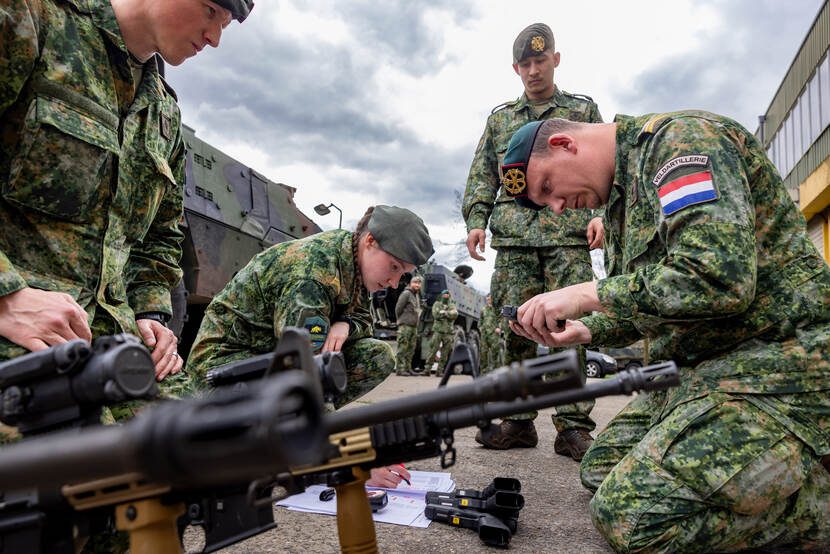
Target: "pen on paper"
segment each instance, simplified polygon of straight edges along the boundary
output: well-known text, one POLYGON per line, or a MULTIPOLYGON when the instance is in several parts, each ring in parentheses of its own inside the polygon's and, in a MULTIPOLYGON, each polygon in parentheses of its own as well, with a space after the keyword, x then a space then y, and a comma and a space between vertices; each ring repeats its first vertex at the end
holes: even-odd
POLYGON ((406 478, 404 477, 399 473, 395 471, 391 470, 390 471, 391 473, 398 476, 399 477, 404 481, 405 481, 407 485, 411 486, 411 482, 406 478))

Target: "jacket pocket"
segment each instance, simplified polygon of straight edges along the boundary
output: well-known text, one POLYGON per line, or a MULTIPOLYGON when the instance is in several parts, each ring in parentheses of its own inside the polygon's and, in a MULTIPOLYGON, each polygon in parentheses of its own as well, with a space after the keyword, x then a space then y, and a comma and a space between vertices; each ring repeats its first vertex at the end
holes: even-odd
POLYGON ((16 206, 77 223, 88 222, 101 194, 107 194, 114 161, 119 152, 118 131, 92 116, 60 100, 44 96, 37 96, 32 103, 25 119, 18 152, 10 163, 9 179, 3 186, 2 192, 5 199, 16 206))

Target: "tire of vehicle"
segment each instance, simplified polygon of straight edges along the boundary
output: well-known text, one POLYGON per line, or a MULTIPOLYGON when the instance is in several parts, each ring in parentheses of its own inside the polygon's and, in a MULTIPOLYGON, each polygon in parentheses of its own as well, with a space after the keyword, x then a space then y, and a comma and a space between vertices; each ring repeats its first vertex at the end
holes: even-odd
POLYGON ((600 365, 595 361, 591 360, 586 363, 586 376, 593 378, 602 377, 602 370, 600 365))
POLYGON ((637 369, 643 366, 642 362, 636 361, 630 361, 625 367, 626 370, 632 370, 637 369))
MULTIPOLYGON (((452 348, 449 353, 445 356, 442 350, 441 363, 444 364, 457 344, 467 342, 467 337, 465 332, 463 328, 459 325, 455 325, 453 331, 452 348)), ((474 352, 474 358, 476 355, 474 352)))

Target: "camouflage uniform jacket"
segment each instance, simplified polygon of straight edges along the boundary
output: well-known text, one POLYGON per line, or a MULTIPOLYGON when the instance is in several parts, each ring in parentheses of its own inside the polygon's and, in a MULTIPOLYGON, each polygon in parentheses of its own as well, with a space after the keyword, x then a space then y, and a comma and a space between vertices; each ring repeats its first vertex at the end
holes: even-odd
POLYGON ((395 310, 396 314, 396 320, 399 325, 417 326, 421 311, 420 298, 420 291, 416 292, 408 285, 397 299, 395 310))
POLYGON ((180 114, 174 94, 159 75, 154 59, 144 64, 142 82, 135 84, 127 50, 109 0, 6 0, 0 10, 0 219, 0 296, 28 287, 70 293, 92 318, 97 305, 107 311, 122 330, 138 334, 133 313, 152 312, 171 314, 170 290, 180 279, 181 233, 177 225, 181 217, 184 151, 180 128, 180 114))
POLYGON ((462 206, 462 214, 466 222, 468 234, 472 229, 485 229, 489 220, 492 237, 492 246, 537 247, 587 245, 586 228, 592 216, 591 210, 572 210, 558 217, 549 207, 537 212, 517 205, 511 198, 506 196, 501 183, 501 165, 511 137, 521 126, 532 121, 559 117, 575 121, 594 122, 602 121, 596 104, 589 98, 569 94, 556 88, 547 108, 539 118, 535 117, 533 106, 524 94, 515 101, 496 108, 488 118, 484 132, 478 144, 469 174, 462 206))
MULTIPOLYGON (((673 395, 676 402, 713 390, 731 393, 787 394, 830 390, 830 271, 807 235, 804 218, 790 198, 774 166, 754 136, 731 119, 704 112, 690 111, 633 118, 618 115, 616 137, 616 172, 606 209, 609 277, 598 282, 598 294, 605 313, 582 318, 592 332, 592 345, 627 345, 643 335, 650 337, 652 359, 677 361, 689 377, 673 395), (711 178, 716 198, 709 201, 688 197, 688 206, 675 210, 668 193, 701 177, 711 178)), ((813 431, 795 431, 807 442, 830 450, 830 435, 804 437, 813 431)), ((786 417, 804 423, 811 418, 794 406, 786 417)))
POLYGON ((487 340, 495 341, 497 338, 495 334, 495 329, 503 327, 500 321, 501 319, 501 313, 492 306, 485 306, 481 313, 480 324, 482 335, 482 339, 487 340))
POLYGON ((432 307, 433 323, 433 330, 437 333, 444 333, 452 331, 454 322, 457 317, 457 310, 456 305, 452 298, 445 300, 440 296, 434 303, 432 307), (443 310, 444 314, 439 313, 443 310))
POLYGON ((257 255, 216 295, 208 307, 187 364, 188 372, 204 372, 216 366, 272 351, 286 326, 304 327, 310 332, 314 353, 320 352, 332 322, 348 314, 354 325, 349 341, 372 336, 372 326, 365 288, 356 291, 357 284, 352 251, 352 232, 335 229, 302 239, 277 244, 257 255), (357 304, 348 310, 357 293, 357 304))

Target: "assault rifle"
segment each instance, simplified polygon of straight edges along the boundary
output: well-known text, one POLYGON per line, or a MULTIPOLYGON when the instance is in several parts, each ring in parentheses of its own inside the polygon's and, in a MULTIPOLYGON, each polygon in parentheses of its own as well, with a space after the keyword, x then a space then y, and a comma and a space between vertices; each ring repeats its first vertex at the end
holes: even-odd
MULTIPOLYGON (((188 499, 216 487, 247 485, 247 505, 260 512, 272 510, 273 490, 282 486, 286 495, 302 491, 308 485, 325 482, 337 490, 338 530, 343 552, 376 552, 374 527, 364 485, 371 468, 440 455, 442 468, 454 465, 453 429, 475 425, 486 426, 491 418, 607 395, 662 389, 677 383, 677 372, 672 362, 621 373, 587 388, 574 350, 530 360, 486 374, 470 383, 320 416, 321 397, 319 379, 308 379, 315 372, 307 341, 302 355, 275 358, 284 366, 300 367, 307 372, 276 376, 257 393, 219 395, 191 403, 169 403, 146 411, 122 427, 88 429, 70 435, 59 434, 33 439, 0 451, 0 490, 19 491, 28 487, 62 486, 61 493, 71 498, 79 490, 81 499, 95 497, 100 508, 115 508, 117 528, 129 530, 133 554, 180 549, 175 521, 188 499), (124 494, 112 496, 113 488, 124 494)), ((225 538, 224 547, 268 527, 263 526, 225 538)), ((0 526, 1 539, 13 532, 11 526, 0 526)), ((0 507, 0 517, 9 512, 8 491, 6 503, 0 507)), ((72 500, 76 510, 84 507, 72 500)), ((209 543, 206 552, 217 546, 209 543)))

